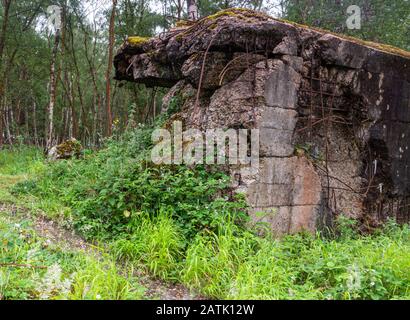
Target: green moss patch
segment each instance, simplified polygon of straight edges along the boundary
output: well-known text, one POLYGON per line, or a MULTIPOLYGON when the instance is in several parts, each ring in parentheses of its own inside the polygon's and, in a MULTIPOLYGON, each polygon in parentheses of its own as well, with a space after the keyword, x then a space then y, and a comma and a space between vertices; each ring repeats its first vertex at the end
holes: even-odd
POLYGON ((131 36, 132 37, 128 37, 127 42, 130 46, 137 46, 145 43, 149 41, 150 39, 149 37, 131 36))

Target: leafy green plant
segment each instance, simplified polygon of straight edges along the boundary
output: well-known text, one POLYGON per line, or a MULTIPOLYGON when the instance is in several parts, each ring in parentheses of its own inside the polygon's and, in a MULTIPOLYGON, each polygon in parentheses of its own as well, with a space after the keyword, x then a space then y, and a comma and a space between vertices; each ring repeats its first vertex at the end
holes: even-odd
POLYGON ((125 216, 123 212, 146 212, 153 218, 162 210, 169 211, 186 239, 192 239, 197 232, 205 228, 212 229, 218 226, 214 223, 218 215, 228 212, 235 212, 239 221, 245 217, 244 208, 244 201, 220 201, 217 196, 229 188, 229 177, 222 172, 210 167, 198 166, 194 168, 183 166, 155 166, 142 158, 130 156, 130 152, 127 143, 123 142, 119 144, 113 142, 106 150, 90 156, 83 160, 63 161, 50 165, 50 170, 39 178, 36 183, 38 187, 37 195, 41 198, 58 198, 63 200, 67 206, 72 207, 75 218, 74 225, 85 237, 92 237, 109 238, 125 231, 130 220, 125 216))

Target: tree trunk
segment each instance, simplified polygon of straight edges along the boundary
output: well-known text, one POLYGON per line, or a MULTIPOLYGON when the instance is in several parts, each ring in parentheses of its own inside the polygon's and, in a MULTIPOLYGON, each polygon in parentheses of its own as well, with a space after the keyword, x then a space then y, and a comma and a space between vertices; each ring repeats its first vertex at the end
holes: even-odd
MULTIPOLYGON (((2 73, 3 61, 3 55, 6 41, 6 37, 8 24, 9 12, 10 10, 11 0, 2 0, 2 2, 4 13, 2 27, 0 34, 0 74, 2 73)), ((3 112, 3 108, 1 104, 2 99, 3 95, 3 80, 4 79, 0 78, 0 149, 3 145, 3 121, 4 117, 3 112)))
MULTIPOLYGON (((12 137, 10 127, 10 121, 9 119, 10 115, 10 111, 8 99, 7 95, 4 95, 3 98, 3 105, 4 115, 3 119, 5 128, 5 135, 10 146, 11 144, 12 146, 12 137)), ((6 78, 5 84, 7 87, 7 80, 6 78)))
MULTIPOLYGON (((76 87, 80 104, 81 110, 80 114, 81 116, 81 122, 83 130, 81 136, 80 136, 85 142, 86 136, 86 134, 88 130, 88 120, 87 113, 85 109, 83 98, 83 93, 81 88, 80 77, 80 72, 77 60, 76 51, 74 43, 74 38, 73 27, 71 21, 71 19, 69 19, 69 24, 68 22, 70 33, 71 52, 73 60, 75 74, 76 80, 75 79, 76 85, 76 87)), ((77 132, 74 134, 78 134, 79 128, 76 128, 77 132)), ((77 136, 75 136, 75 138, 80 138, 77 136)), ((77 122, 77 127, 78 125, 78 120, 77 122)), ((71 94, 74 96, 74 93, 71 94)))
POLYGON ((2 59, 5 45, 6 39, 6 35, 7 31, 9 14, 11 2, 11 0, 2 0, 4 14, 1 32, 0 35, 0 64, 2 63, 2 59))
POLYGON ((181 20, 182 16, 183 8, 183 4, 182 0, 178 0, 177 3, 177 19, 180 20, 181 20))
POLYGON ((48 122, 46 135, 47 139, 46 144, 46 149, 47 151, 51 148, 53 143, 54 127, 53 117, 54 113, 54 109, 56 101, 56 83, 57 85, 56 76, 56 63, 57 57, 60 38, 60 31, 58 28, 56 31, 50 66, 50 74, 49 93, 50 97, 49 99, 49 103, 47 111, 48 115, 48 122))
POLYGON ((197 1, 195 0, 187 0, 188 15, 188 19, 194 21, 196 21, 198 18, 198 10, 197 1))
POLYGON ((111 101, 111 75, 113 60, 114 35, 114 31, 115 15, 116 10, 117 0, 112 0, 112 10, 110 19, 109 32, 109 38, 108 59, 108 63, 106 75, 106 119, 107 117, 106 126, 106 136, 108 137, 112 135, 112 124, 111 101))
MULTIPOLYGON (((96 144, 97 132, 98 108, 97 104, 100 100, 100 95, 96 79, 97 77, 95 67, 95 61, 91 57, 95 57, 95 55, 91 55, 89 58, 89 54, 88 39, 90 37, 87 30, 84 25, 80 19, 80 25, 84 34, 84 41, 83 39, 85 54, 85 58, 87 62, 91 77, 93 86, 93 91, 92 114, 92 124, 90 135, 92 139, 94 145, 96 144)), ((93 36, 94 42, 92 51, 95 52, 96 43, 97 39, 97 32, 95 31, 93 36)))
POLYGON ((70 115, 68 119, 69 123, 69 133, 68 135, 69 139, 74 138, 78 138, 78 134, 79 128, 77 116, 75 108, 74 92, 73 85, 73 78, 70 72, 67 72, 66 75, 67 95, 68 100, 69 104, 69 115, 70 115))
MULTIPOLYGON (((39 144, 37 128, 37 115, 36 117, 37 111, 37 107, 36 102, 34 98, 33 96, 33 99, 33 123, 34 137, 35 143, 38 148, 39 144)), ((32 93, 32 97, 33 95, 32 93)))

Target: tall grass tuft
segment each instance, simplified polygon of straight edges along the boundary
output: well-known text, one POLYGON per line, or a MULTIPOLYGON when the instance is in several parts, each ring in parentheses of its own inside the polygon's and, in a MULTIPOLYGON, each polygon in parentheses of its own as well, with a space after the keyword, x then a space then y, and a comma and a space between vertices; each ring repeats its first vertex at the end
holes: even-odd
POLYGON ((184 240, 178 227, 167 212, 162 211, 158 216, 153 218, 146 214, 141 214, 134 218, 131 236, 127 239, 121 239, 115 242, 112 247, 115 256, 119 259, 140 263, 146 266, 149 271, 156 277, 163 279, 176 280, 176 272, 178 269, 178 264, 182 256, 184 244, 184 240))

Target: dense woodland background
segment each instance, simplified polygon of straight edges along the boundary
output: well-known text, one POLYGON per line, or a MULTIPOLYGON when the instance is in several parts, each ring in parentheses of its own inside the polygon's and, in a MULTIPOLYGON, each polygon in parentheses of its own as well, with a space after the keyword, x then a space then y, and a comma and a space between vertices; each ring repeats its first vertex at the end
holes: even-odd
MULTIPOLYGON (((160 99, 164 91, 160 88, 146 88, 141 85, 113 81, 112 60, 116 50, 129 35, 136 35, 150 37, 165 31, 174 26, 177 21, 187 18, 187 1, 178 0, 1 0, 0 17, 0 148, 6 145, 31 144, 46 147, 74 136, 88 147, 99 147, 105 137, 122 132, 128 125, 149 122, 160 113, 160 99), (61 6, 62 30, 49 30, 47 23, 47 8, 51 5, 61 6)), ((267 12, 275 16, 348 34, 369 40, 387 43, 410 51, 410 0, 384 1, 380 0, 334 1, 292 0, 197 0, 199 16, 205 16, 229 7, 244 7, 267 12), (362 10, 362 30, 347 30, 345 22, 348 16, 346 9, 351 4, 359 5, 362 10)))

